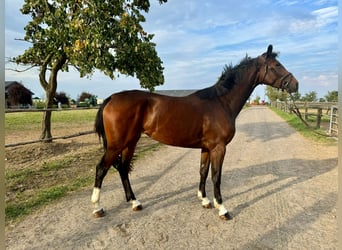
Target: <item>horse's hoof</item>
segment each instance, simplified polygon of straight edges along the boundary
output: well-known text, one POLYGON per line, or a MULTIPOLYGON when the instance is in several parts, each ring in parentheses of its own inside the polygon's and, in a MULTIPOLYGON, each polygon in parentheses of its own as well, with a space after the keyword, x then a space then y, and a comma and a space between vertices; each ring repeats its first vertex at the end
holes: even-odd
POLYGON ((228 212, 222 215, 220 215, 220 219, 225 220, 231 220, 233 218, 228 212))
POLYGON ((212 208, 212 204, 210 203, 202 205, 203 208, 210 209, 212 208))
POLYGON ((103 208, 99 209, 101 210, 95 211, 93 212, 93 216, 96 218, 104 217, 105 216, 105 212, 103 208))
POLYGON ((134 212, 135 211, 139 211, 143 209, 142 205, 138 205, 138 206, 132 208, 134 212))

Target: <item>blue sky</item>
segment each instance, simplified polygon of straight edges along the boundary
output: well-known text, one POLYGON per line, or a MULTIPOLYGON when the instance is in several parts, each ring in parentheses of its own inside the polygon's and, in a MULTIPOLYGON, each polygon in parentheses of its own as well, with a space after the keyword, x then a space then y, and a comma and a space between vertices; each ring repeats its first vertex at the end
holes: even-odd
MULTIPOLYGON (((200 89, 214 84, 221 73, 225 64, 237 64, 247 54, 252 57, 256 57, 266 51, 268 45, 273 44, 274 50, 280 52, 279 60, 299 81, 299 91, 302 95, 311 91, 316 91, 319 97, 326 95, 328 91, 337 90, 338 80, 338 32, 337 28, 338 10, 338 0, 272 0, 244 1, 222 0, 209 1, 201 0, 169 0, 167 4, 159 5, 158 0, 150 0, 151 4, 150 12, 145 15, 147 20, 143 25, 146 31, 156 34, 153 40, 157 45, 157 52, 163 62, 165 83, 156 89, 200 89)), ((64 91, 75 99, 81 92, 86 91, 96 95, 100 98, 104 98, 115 92, 127 89, 140 89, 138 80, 130 77, 121 76, 113 81, 100 72, 96 72, 91 79, 80 78, 78 72, 72 71, 59 74, 57 91, 64 91)), ((5 0, 6 25, 5 30, 5 57, 12 57, 21 54, 30 44, 15 39, 24 37, 24 27, 30 19, 19 12, 24 0, 5 0)), ((14 80, 20 81, 39 97, 44 97, 44 91, 39 85, 37 68, 23 73, 17 73, 6 69, 6 81, 14 80)), ((264 99, 264 86, 260 86, 252 93, 252 98, 257 95, 264 99)), ((5 68, 13 68, 17 66, 7 63, 5 68)))

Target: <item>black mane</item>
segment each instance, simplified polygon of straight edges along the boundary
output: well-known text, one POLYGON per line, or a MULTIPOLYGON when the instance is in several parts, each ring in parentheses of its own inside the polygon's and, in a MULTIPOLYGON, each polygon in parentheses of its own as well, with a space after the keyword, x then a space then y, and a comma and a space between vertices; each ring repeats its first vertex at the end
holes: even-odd
MULTIPOLYGON (((256 62, 255 58, 251 58, 246 55, 246 57, 242 59, 239 64, 234 66, 231 63, 229 66, 225 65, 224 69, 221 75, 218 80, 213 86, 203 89, 199 90, 193 94, 197 95, 201 99, 212 99, 224 95, 232 89, 238 82, 237 80, 241 77, 242 72, 247 68, 253 66, 256 62)), ((271 57, 273 58, 277 57, 278 53, 272 53, 271 57)))

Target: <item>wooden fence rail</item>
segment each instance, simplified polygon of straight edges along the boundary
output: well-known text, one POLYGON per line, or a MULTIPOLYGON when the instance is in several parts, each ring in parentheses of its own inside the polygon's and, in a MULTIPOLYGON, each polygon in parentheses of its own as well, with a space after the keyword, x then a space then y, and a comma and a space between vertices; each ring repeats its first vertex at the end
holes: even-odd
POLYGON ((66 111, 81 110, 98 109, 98 107, 79 107, 77 108, 59 108, 41 109, 32 108, 22 109, 5 109, 5 113, 10 113, 27 112, 37 112, 54 111, 66 111))
MULTIPOLYGON (((336 102, 295 102, 296 107, 300 110, 305 121, 308 121, 310 117, 315 117, 316 128, 321 128, 322 117, 329 117, 329 130, 327 131, 330 136, 337 137, 338 133, 338 110, 336 102)), ((275 102, 271 102, 271 107, 276 108, 285 112, 289 112, 290 113, 293 107, 293 103, 289 102, 277 101, 273 101, 275 102)))

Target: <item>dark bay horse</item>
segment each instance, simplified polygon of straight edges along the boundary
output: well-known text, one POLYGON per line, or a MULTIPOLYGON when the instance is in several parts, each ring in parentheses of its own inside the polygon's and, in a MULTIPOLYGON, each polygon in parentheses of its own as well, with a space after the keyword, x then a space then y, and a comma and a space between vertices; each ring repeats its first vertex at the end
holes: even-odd
POLYGON ((269 45, 267 52, 255 58, 246 57, 238 65, 226 67, 216 84, 184 97, 170 97, 142 91, 125 91, 112 95, 104 101, 97 114, 95 125, 96 132, 102 137, 105 151, 101 161, 97 164, 95 183, 91 200, 95 207, 93 214, 97 217, 102 217, 105 213, 99 202, 101 185, 110 167, 114 166, 119 172, 124 189, 127 201, 132 202, 133 211, 142 209, 142 205, 136 198, 131 187, 128 175, 131 169, 131 162, 138 140, 143 132, 152 138, 165 144, 176 146, 201 149, 200 178, 198 196, 202 201, 202 206, 210 208, 211 203, 206 194, 205 185, 210 165, 212 170, 212 180, 214 187, 214 205, 219 211, 219 216, 223 219, 232 219, 222 203, 220 186, 222 165, 226 151, 226 146, 233 138, 235 131, 235 119, 254 89, 259 84, 264 84, 292 92, 298 91, 298 83, 294 76, 286 70, 276 58, 277 54, 272 51, 272 45, 269 45))

